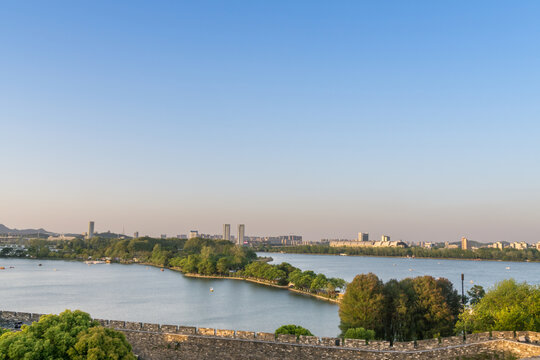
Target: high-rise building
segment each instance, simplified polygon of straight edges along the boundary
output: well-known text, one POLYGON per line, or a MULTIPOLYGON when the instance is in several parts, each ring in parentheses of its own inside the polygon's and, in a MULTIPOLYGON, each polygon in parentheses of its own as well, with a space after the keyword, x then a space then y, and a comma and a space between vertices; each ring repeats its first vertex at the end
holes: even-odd
POLYGON ((189 234, 189 239, 196 238, 199 236, 198 231, 196 230, 191 230, 189 234))
POLYGON ((461 240, 461 246, 462 250, 467 250, 468 248, 468 239, 466 237, 462 237, 461 240))
POLYGON ((230 224, 224 224, 223 227, 223 240, 227 240, 229 241, 231 240, 230 235, 230 224))
POLYGON ((139 232, 134 232, 134 238, 139 238, 139 232))
POLYGON ((238 227, 238 235, 237 244, 241 246, 244 244, 245 226, 244 224, 239 224, 238 227))
POLYGON ((89 224, 89 228, 87 236, 88 240, 89 239, 93 238, 94 234, 94 221, 90 221, 89 224))
POLYGON ((390 236, 386 235, 382 235, 381 237, 381 241, 390 241, 390 236))
POLYGON ((369 241, 369 235, 370 234, 366 233, 359 232, 358 235, 358 241, 369 241))

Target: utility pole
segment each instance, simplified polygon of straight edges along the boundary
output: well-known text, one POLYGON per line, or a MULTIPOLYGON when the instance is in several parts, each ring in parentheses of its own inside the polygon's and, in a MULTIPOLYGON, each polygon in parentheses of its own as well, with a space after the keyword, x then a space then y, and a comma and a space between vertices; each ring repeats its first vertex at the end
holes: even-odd
MULTIPOLYGON (((464 275, 462 272, 461 276, 462 294, 462 311, 465 312, 465 305, 464 286, 464 275)), ((466 318, 464 322, 463 339, 466 340, 466 318)))

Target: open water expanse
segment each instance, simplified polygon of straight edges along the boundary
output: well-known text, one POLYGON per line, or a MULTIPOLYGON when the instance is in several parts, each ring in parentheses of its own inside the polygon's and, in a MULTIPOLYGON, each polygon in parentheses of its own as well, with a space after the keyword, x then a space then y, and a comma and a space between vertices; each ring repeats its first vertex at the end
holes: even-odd
POLYGON ((272 264, 278 264, 285 261, 303 270, 312 270, 318 273, 322 273, 329 277, 340 277, 349 282, 358 274, 373 272, 384 281, 427 275, 435 277, 445 277, 453 283, 455 288, 461 291, 461 272, 465 277, 465 291, 477 283, 487 289, 503 279, 513 278, 520 282, 526 281, 530 284, 540 284, 540 262, 534 262, 473 261, 469 260, 450 260, 419 258, 382 257, 342 256, 330 255, 295 254, 273 253, 259 253, 258 256, 268 256, 273 258, 272 264))
MULTIPOLYGON (((319 336, 337 336, 339 320, 337 305, 284 290, 242 281, 215 279, 187 278, 178 272, 140 265, 103 264, 89 265, 80 262, 43 260, 12 259, 0 258, 0 266, 7 268, 0 271, 0 310, 6 310, 43 313, 57 313, 67 309, 82 309, 97 318, 232 329, 273 332, 280 325, 293 323, 304 326, 319 336)), ((491 286, 494 282, 510 277, 531 283, 540 283, 540 263, 525 263, 416 259, 335 256, 263 253, 262 256, 272 256, 275 263, 285 261, 304 270, 310 269, 330 276, 341 277, 349 281, 358 273, 372 271, 384 280, 429 274, 437 277, 445 276, 458 285, 460 273, 465 273, 467 289, 472 285, 469 281, 485 286, 491 286)))

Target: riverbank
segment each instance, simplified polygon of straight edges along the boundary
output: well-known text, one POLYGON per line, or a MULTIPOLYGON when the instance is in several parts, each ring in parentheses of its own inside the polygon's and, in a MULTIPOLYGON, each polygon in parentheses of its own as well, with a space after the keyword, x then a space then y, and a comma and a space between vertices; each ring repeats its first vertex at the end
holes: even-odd
POLYGON ((183 273, 181 269, 172 267, 167 267, 168 269, 181 272, 184 276, 188 277, 197 278, 220 279, 241 280, 281 289, 283 289, 307 296, 313 297, 318 299, 333 303, 338 304, 340 303, 339 299, 333 299, 296 289, 286 286, 279 285, 269 282, 264 281, 257 279, 231 276, 209 275, 204 275, 193 273, 183 273))

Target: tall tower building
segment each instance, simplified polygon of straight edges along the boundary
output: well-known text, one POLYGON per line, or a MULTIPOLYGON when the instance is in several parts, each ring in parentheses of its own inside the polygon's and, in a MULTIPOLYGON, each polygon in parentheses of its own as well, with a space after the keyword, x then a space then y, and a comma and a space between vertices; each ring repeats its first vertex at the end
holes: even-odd
POLYGON ((245 229, 245 225, 243 224, 239 224, 238 227, 238 232, 237 245, 243 246, 244 242, 245 229))
POLYGON ((468 239, 466 237, 462 237, 461 242, 461 246, 462 250, 467 250, 468 248, 468 239))
POLYGON ((134 232, 134 238, 138 238, 139 236, 139 232, 134 232))
POLYGON ((358 241, 369 241, 369 235, 370 234, 366 233, 359 232, 358 235, 358 241))
POLYGON ((229 241, 231 240, 230 235, 230 224, 224 224, 223 227, 223 240, 227 240, 229 241))
POLYGON ((381 237, 381 241, 386 242, 386 241, 390 241, 390 236, 386 235, 382 235, 381 237))
POLYGON ((89 223, 89 227, 87 237, 89 239, 93 238, 94 234, 94 221, 90 221, 89 223))

